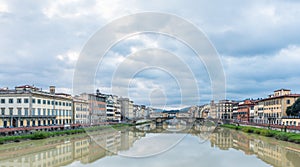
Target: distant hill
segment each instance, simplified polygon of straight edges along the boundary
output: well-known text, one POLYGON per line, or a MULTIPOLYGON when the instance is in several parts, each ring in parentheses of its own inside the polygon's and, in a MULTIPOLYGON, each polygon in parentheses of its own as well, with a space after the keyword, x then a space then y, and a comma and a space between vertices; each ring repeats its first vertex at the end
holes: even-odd
POLYGON ((187 107, 177 110, 166 110, 155 108, 153 108, 153 111, 158 112, 165 112, 163 113, 169 112, 167 113, 174 112, 174 113, 181 112, 188 112, 189 111, 191 107, 187 107))

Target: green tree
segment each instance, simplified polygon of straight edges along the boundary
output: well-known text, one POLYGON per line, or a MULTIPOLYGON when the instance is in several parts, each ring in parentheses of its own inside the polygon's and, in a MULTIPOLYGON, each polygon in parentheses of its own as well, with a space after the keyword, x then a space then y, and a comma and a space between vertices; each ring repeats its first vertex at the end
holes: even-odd
POLYGON ((286 115, 293 116, 299 116, 300 108, 300 98, 298 98, 292 106, 287 107, 286 113, 288 114, 286 115))

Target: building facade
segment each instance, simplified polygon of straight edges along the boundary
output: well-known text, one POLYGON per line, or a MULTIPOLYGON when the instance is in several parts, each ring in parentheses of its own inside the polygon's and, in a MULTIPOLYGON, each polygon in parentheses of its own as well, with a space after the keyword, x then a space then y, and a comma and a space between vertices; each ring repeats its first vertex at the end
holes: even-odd
POLYGON ((90 119, 89 121, 90 116, 89 109, 89 104, 87 100, 84 100, 77 97, 78 98, 74 97, 76 98, 73 98, 73 112, 74 110, 73 119, 75 124, 89 125, 90 123, 90 119))
POLYGON ((250 122, 250 112, 253 111, 254 111, 254 107, 256 102, 252 100, 246 100, 244 101, 239 103, 238 106, 237 114, 236 119, 240 122, 250 122))
POLYGON ((96 94, 90 94, 84 93, 79 96, 79 98, 87 101, 89 105, 88 110, 89 108, 89 119, 90 125, 95 125, 100 124, 104 122, 106 122, 106 96, 103 95, 97 92, 96 94))
POLYGON ((282 122, 282 117, 283 117, 287 116, 286 111, 287 107, 291 106, 300 96, 300 94, 291 94, 291 90, 285 89, 274 90, 274 94, 268 96, 270 97, 263 99, 262 99, 256 104, 259 106, 256 106, 258 114, 255 119, 257 122, 267 124, 282 124, 285 122, 282 122))
POLYGON ((123 97, 119 98, 119 101, 121 106, 121 110, 122 120, 130 119, 128 120, 130 120, 135 118, 134 109, 134 102, 132 101, 128 98, 121 98, 123 97))
POLYGON ((215 104, 216 106, 216 111, 218 120, 219 119, 227 120, 228 119, 232 119, 233 117, 233 107, 239 103, 229 100, 220 100, 219 102, 215 104))
POLYGON ((61 94, 55 93, 55 87, 53 86, 50 87, 50 92, 46 92, 39 89, 33 86, 26 85, 22 86, 17 86, 14 90, 4 89, 0 90, 0 127, 22 127, 54 125, 67 125, 73 123, 72 120, 73 115, 72 108, 72 97, 67 94, 61 94))
POLYGON ((121 107, 120 103, 118 99, 118 96, 112 95, 106 95, 107 99, 106 101, 107 105, 107 112, 106 110, 107 120, 109 122, 120 122, 121 120, 121 107))

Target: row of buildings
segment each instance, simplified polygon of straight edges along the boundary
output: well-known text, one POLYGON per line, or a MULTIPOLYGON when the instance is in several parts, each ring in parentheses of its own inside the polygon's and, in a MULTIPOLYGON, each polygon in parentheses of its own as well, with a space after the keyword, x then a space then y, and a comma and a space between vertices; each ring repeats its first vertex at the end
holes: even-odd
POLYGON ((113 95, 102 94, 98 91, 90 94, 84 93, 74 96, 68 94, 55 92, 55 86, 50 86, 48 91, 44 91, 36 87, 28 85, 18 86, 13 89, 4 88, 0 89, 0 128, 13 127, 26 127, 37 126, 60 125, 80 124, 87 125, 93 125, 105 122, 120 122, 123 120, 130 120, 136 118, 142 118, 146 117, 149 109, 142 105, 137 105, 128 98, 124 98, 113 95))
POLYGON ((199 107, 197 115, 200 117, 209 117, 217 119, 226 120, 230 120, 238 122, 246 122, 262 124, 268 124, 287 125, 300 126, 300 119, 295 117, 291 117, 285 113, 288 107, 294 104, 296 100, 300 97, 300 94, 292 94, 291 90, 285 89, 278 89, 280 90, 275 90, 273 94, 268 96, 267 98, 264 98, 253 100, 248 99, 243 101, 223 100, 216 102, 212 101, 208 104, 199 107))

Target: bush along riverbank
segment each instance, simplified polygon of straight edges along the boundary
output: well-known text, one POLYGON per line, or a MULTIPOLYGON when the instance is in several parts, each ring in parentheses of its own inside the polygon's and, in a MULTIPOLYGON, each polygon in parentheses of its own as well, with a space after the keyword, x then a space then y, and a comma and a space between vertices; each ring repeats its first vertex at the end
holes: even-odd
POLYGON ((220 126, 223 127, 232 129, 239 130, 240 130, 246 133, 252 133, 268 137, 272 137, 278 139, 278 140, 287 141, 295 143, 300 144, 300 134, 288 132, 284 132, 275 130, 266 129, 262 128, 258 128, 249 126, 238 126, 230 124, 224 124, 220 126))
POLYGON ((31 134, 27 134, 15 136, 0 136, 0 144, 4 144, 10 142, 19 142, 25 140, 35 140, 44 139, 57 136, 70 135, 78 134, 87 132, 91 132, 100 130, 110 128, 120 129, 125 127, 134 126, 131 124, 125 124, 122 123, 118 124, 102 126, 96 126, 83 128, 77 129, 73 129, 57 131, 38 131, 31 134))

